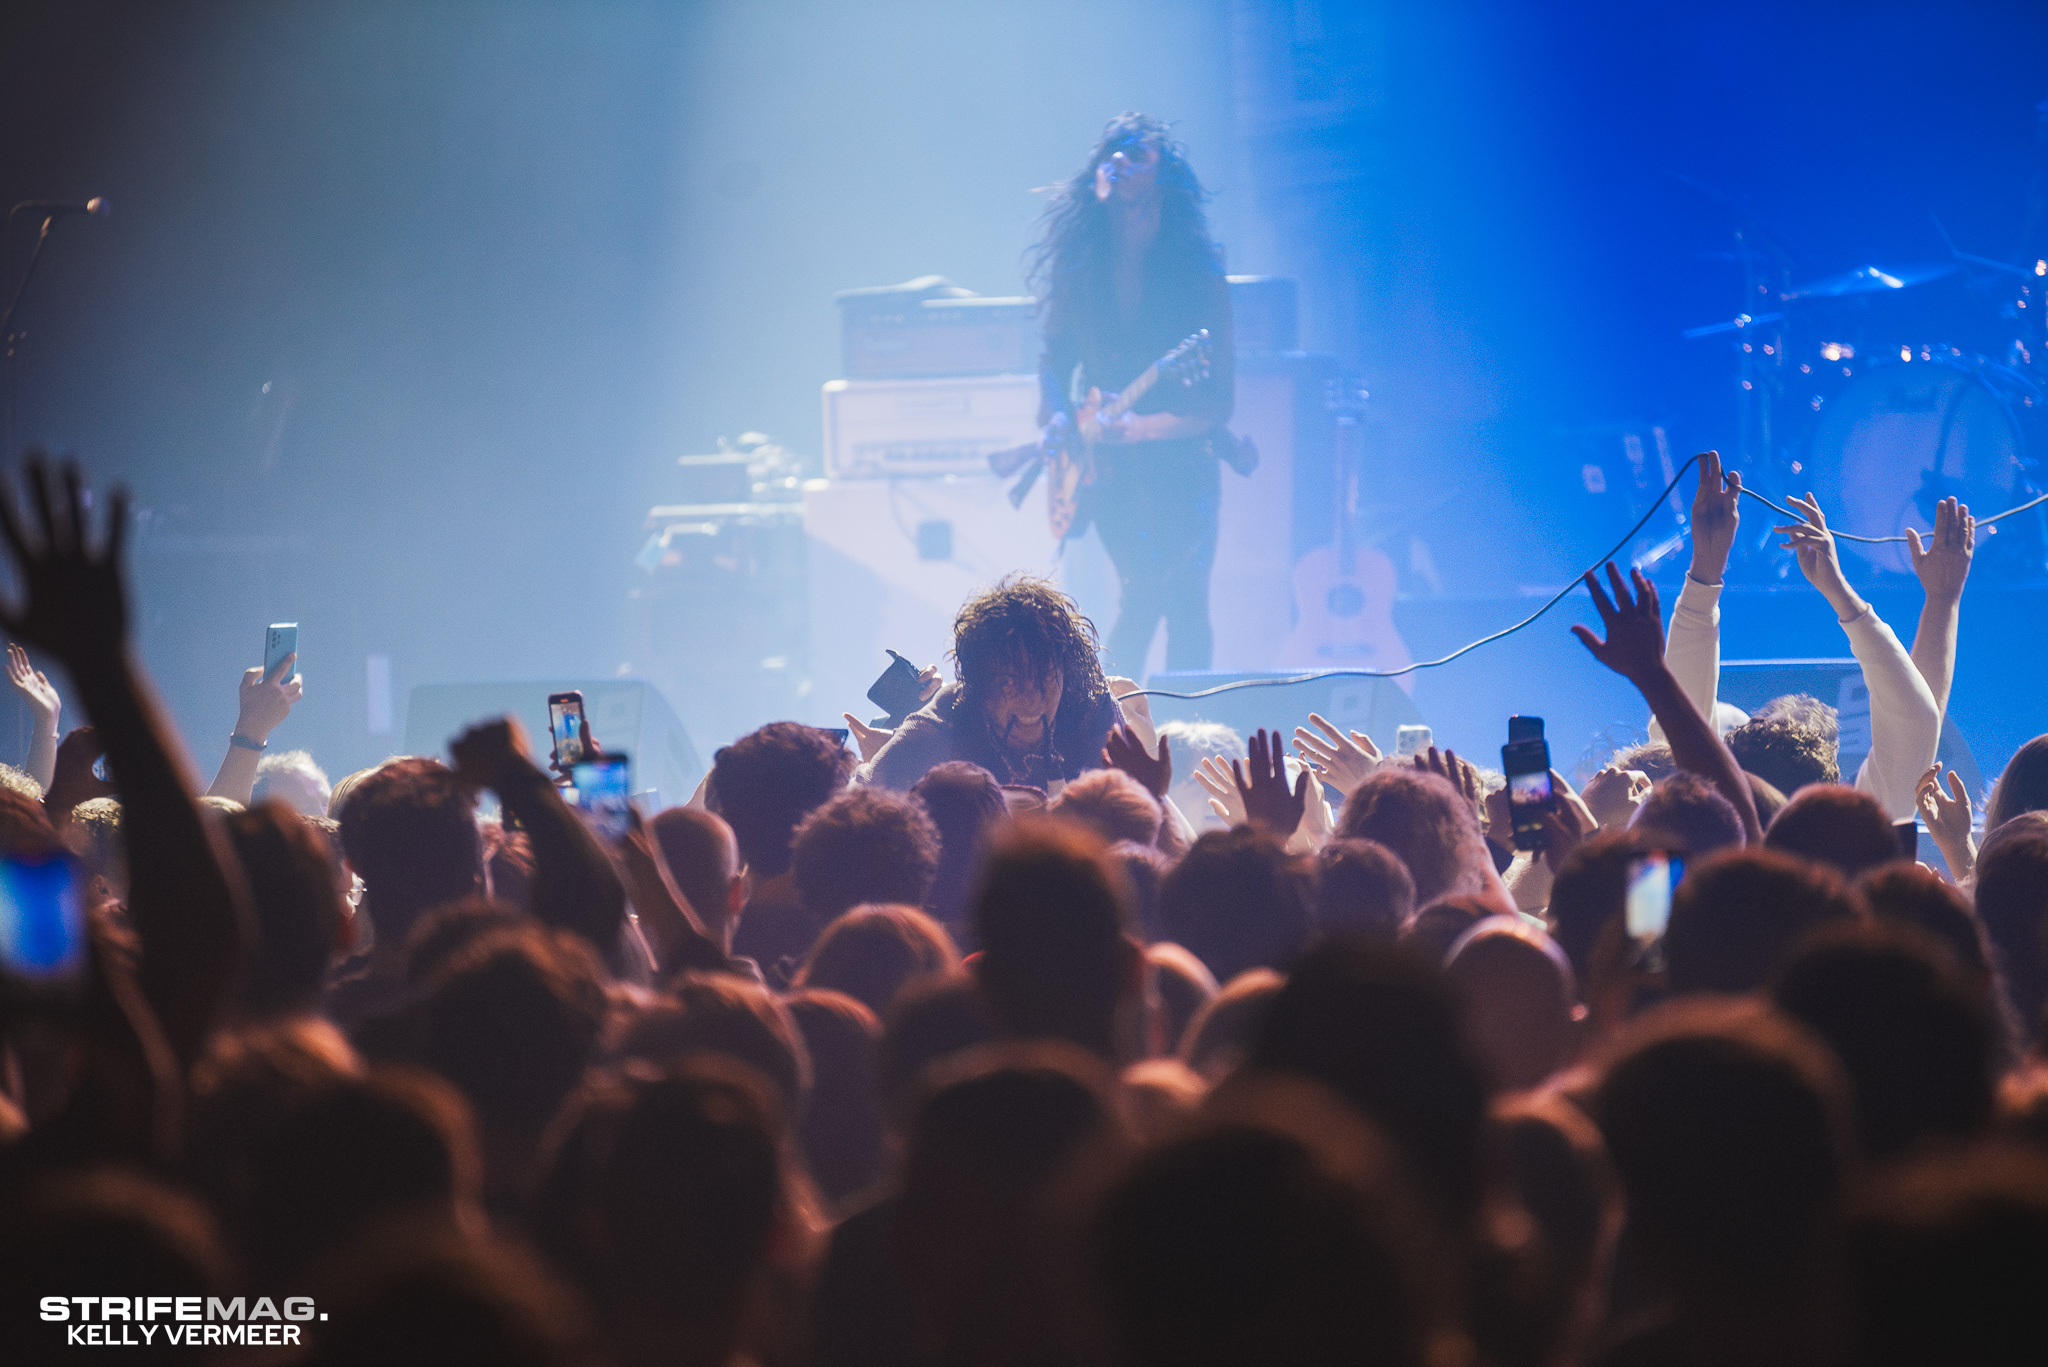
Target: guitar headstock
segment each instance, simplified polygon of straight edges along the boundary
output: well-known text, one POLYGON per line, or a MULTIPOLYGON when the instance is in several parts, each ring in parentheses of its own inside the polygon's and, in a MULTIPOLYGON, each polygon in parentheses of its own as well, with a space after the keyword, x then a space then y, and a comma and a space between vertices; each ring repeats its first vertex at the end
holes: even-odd
POLYGON ((1211 336, 1207 329, 1202 329, 1186 338, 1157 363, 1160 379, 1191 387, 1209 378, 1211 371, 1211 336))
POLYGON ((1360 376, 1350 373, 1341 373, 1325 381, 1325 409, 1339 421, 1357 421, 1363 418, 1370 396, 1360 376))

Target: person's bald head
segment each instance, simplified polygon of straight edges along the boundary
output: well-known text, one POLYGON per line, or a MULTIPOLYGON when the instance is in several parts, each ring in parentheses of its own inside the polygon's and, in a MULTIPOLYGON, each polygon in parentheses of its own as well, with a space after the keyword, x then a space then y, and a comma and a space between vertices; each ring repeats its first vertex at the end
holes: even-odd
POLYGON ((1446 961, 1446 974, 1465 1003, 1468 1024, 1497 1091, 1518 1091, 1533 1087, 1568 1062, 1572 1051, 1576 989, 1569 959, 1548 935, 1518 918, 1498 915, 1477 924, 1457 941, 1446 961))
POLYGON ((672 807, 661 812, 649 823, 673 879, 714 938, 728 944, 744 893, 737 842, 731 827, 717 814, 691 807, 672 807))

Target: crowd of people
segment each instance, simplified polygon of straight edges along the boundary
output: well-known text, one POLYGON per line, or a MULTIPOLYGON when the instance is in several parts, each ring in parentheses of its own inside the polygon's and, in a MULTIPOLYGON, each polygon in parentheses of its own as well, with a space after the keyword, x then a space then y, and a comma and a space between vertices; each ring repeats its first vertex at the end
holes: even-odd
POLYGON ((2033 1299, 2048 1276, 2048 735, 2014 755, 1983 807, 1935 762, 1974 527, 1952 502, 1913 556, 1928 602, 1909 649, 1846 583, 1819 507, 1782 530, 1805 575, 1835 608, 1872 693, 1871 754, 1845 784, 1832 709, 1798 696, 1746 717, 1717 701, 1719 587, 1737 522, 1738 477, 1703 460, 1691 565, 1668 634, 1655 587, 1639 573, 1586 577, 1600 628, 1574 627, 1595 660, 1635 684, 1655 721, 1578 788, 1554 771, 1539 838, 1520 841, 1502 778, 1447 750, 1400 758, 1315 714, 1288 735, 1152 719, 1132 681, 1105 676, 1091 625, 1048 583, 1006 579, 961 609, 950 680, 894 732, 773 722, 720 748, 698 793, 603 840, 508 719, 481 719, 438 756, 399 756, 331 783, 309 755, 266 751, 301 690, 291 663, 245 676, 235 740, 204 794, 128 643, 119 492, 98 516, 77 471, 32 460, 0 523, 18 592, 0 627, 62 669, 93 725, 61 734, 58 694, 17 646, 8 673, 39 723, 34 747, 0 790, 0 902, 33 868, 70 870, 86 947, 74 963, 0 970, 0 1360, 58 1362, 96 1342, 197 1357, 339 1364, 751 1364, 763 1367, 1697 1364, 2032 1363, 2048 1352, 2033 1299), (1631 914, 1645 862, 1683 868, 1660 928, 1631 914), (1944 869, 1908 857, 1898 825, 1922 818, 1944 869))

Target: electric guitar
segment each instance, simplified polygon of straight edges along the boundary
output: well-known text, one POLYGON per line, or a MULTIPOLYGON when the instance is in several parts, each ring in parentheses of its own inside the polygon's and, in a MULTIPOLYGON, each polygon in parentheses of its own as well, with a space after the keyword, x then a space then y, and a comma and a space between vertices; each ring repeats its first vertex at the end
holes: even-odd
MULTIPOLYGON (((1048 479, 1047 506, 1049 527, 1056 542, 1063 542, 1074 530, 1081 490, 1096 482, 1095 453, 1101 429, 1123 417, 1144 395, 1163 380, 1192 388, 1211 374, 1210 335, 1206 329, 1196 332, 1150 366, 1118 394, 1107 396, 1091 408, 1083 394, 1069 395, 1077 411, 1073 418, 1058 414, 1039 440, 990 454, 990 468, 1001 477, 1021 469, 1024 473, 1008 495, 1013 507, 1020 507, 1041 473, 1048 479)), ((1077 368, 1074 385, 1079 388, 1080 376, 1077 368)))
MULTIPOLYGON (((1391 610, 1397 586, 1396 570, 1389 558, 1373 547, 1356 545, 1354 532, 1358 501, 1358 438, 1363 396, 1354 385, 1340 384, 1341 390, 1330 398, 1336 433, 1334 543, 1305 553, 1292 571, 1297 624, 1281 649, 1281 667, 1398 669, 1412 663, 1412 655, 1396 629, 1391 610)), ((1412 695, 1415 679, 1411 673, 1394 680, 1412 695)))

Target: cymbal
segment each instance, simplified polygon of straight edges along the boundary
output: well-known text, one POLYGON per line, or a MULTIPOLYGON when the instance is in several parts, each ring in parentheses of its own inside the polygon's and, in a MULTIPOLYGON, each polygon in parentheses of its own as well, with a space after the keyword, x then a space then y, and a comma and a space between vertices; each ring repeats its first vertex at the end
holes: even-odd
POLYGON ((1770 312, 1758 315, 1740 315, 1736 318, 1683 330, 1682 336, 1689 340, 1731 332, 1753 325, 1778 321, 1784 318, 1782 312, 1770 312))
POLYGON ((1785 301, 1813 298, 1833 298, 1883 292, 1908 288, 1943 278, 1956 272, 1959 268, 1953 261, 1911 264, 1890 268, 1867 266, 1845 273, 1810 282, 1782 295, 1785 301))

